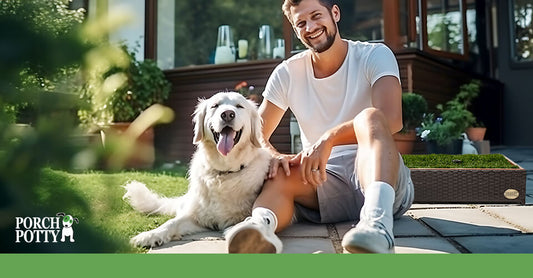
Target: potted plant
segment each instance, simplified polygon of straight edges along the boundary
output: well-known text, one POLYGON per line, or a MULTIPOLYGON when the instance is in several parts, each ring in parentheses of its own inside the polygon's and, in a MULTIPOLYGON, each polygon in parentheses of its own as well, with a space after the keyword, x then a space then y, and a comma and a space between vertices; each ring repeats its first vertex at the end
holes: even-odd
MULTIPOLYGON (((101 88, 106 86, 99 87, 88 85, 83 94, 83 98, 86 102, 86 107, 78 112, 81 120, 88 130, 93 131, 101 130, 104 142, 107 133, 122 133, 128 129, 132 121, 136 119, 141 113, 154 104, 161 104, 168 98, 171 85, 162 71, 153 60, 147 59, 140 61, 136 59, 134 51, 128 50, 127 46, 122 46, 122 53, 116 53, 124 56, 127 61, 125 66, 116 66, 104 73, 101 79, 109 80, 115 78, 116 82, 123 82, 120 86, 107 95, 91 87, 101 88)), ((150 146, 150 151, 146 154, 131 158, 125 166, 131 168, 150 168, 153 164, 155 157, 153 146, 154 130, 150 127, 138 137, 137 142, 146 146, 150 146)))
MULTIPOLYGON (((458 100, 464 104, 467 109, 471 105, 473 100, 479 95, 480 89, 480 80, 473 80, 469 83, 465 84, 460 87, 460 91, 457 96, 458 100)), ((486 128, 482 123, 478 121, 474 118, 471 126, 467 127, 465 131, 467 135, 469 140, 474 141, 483 141, 486 132, 486 128)))
POLYGON ((457 97, 447 102, 445 106, 441 104, 437 105, 437 108, 440 112, 440 116, 436 118, 434 114, 427 114, 424 119, 419 130, 421 138, 427 142, 428 152, 433 153, 462 154, 462 133, 464 133, 467 127, 471 126, 475 122, 475 118, 471 112, 466 109, 466 103, 464 103, 460 97, 457 97))
POLYGON ((423 120, 424 115, 427 111, 427 102, 423 96, 412 92, 402 93, 402 113, 403 127, 401 131, 393 135, 398 151, 402 154, 407 154, 412 153, 416 139, 416 133, 415 129, 420 126, 420 125, 423 120))

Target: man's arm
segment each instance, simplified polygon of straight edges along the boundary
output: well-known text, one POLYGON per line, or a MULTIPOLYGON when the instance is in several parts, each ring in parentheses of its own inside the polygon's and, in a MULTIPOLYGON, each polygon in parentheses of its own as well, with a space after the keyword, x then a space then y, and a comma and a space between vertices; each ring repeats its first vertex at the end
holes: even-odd
POLYGON ((276 129, 285 113, 285 111, 266 99, 264 99, 258 110, 259 114, 261 118, 262 126, 262 131, 263 139, 261 143, 263 147, 269 149, 275 158, 271 163, 270 169, 268 177, 273 178, 277 173, 280 163, 282 166, 287 176, 290 175, 289 161, 294 155, 284 155, 280 154, 270 142, 270 138, 274 131, 276 129))
POLYGON ((402 113, 402 91, 401 86, 397 78, 393 76, 384 76, 377 80, 374 84, 372 91, 372 100, 373 106, 381 111, 385 116, 387 120, 392 134, 399 132, 403 128, 402 113))
POLYGON ((270 138, 272 134, 279 124, 285 112, 281 109, 269 101, 264 99, 262 103, 258 109, 259 115, 261 119, 263 140, 262 144, 264 148, 267 148, 275 154, 279 154, 279 152, 272 146, 270 142, 270 138))

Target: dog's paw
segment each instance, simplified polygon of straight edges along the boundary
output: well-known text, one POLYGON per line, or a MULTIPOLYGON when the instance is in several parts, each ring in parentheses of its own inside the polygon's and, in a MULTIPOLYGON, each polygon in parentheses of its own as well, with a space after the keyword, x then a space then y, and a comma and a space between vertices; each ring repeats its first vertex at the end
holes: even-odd
POLYGON ((172 239, 172 236, 166 235, 165 233, 154 231, 147 231, 139 234, 131 239, 130 242, 133 246, 144 247, 155 247, 160 246, 168 242, 172 239))

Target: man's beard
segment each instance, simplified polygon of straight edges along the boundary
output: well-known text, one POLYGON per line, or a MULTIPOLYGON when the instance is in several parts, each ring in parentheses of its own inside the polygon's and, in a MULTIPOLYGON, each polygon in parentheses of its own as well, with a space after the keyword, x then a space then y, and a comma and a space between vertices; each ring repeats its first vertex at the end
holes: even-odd
POLYGON ((310 49, 317 53, 321 53, 327 50, 333 45, 337 33, 336 29, 335 32, 331 34, 326 31, 326 41, 318 44, 317 45, 313 45, 307 40, 301 42, 310 49))

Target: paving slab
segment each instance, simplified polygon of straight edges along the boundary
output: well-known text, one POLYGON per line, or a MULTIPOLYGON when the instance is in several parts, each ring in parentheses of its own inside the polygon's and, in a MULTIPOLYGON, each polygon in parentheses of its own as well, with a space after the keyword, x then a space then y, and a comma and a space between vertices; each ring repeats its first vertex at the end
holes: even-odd
POLYGON ((186 240, 179 241, 173 241, 162 246, 150 249, 148 253, 159 254, 166 254, 170 253, 177 254, 198 254, 223 253, 227 253, 227 249, 226 242, 222 240, 205 240, 207 241, 199 240, 192 241, 186 240))
POLYGON ((523 161, 517 162, 518 165, 525 169, 529 171, 533 170, 533 161, 531 160, 527 161, 523 161))
POLYGON ((322 225, 310 223, 306 223, 302 222, 303 223, 296 223, 291 225, 277 235, 281 237, 322 237, 327 238, 328 234, 327 225, 322 225))
POLYGON ((410 236, 435 236, 435 234, 429 229, 418 221, 407 215, 403 215, 401 218, 394 221, 393 232, 395 237, 410 236))
POLYGON ((416 253, 429 254, 448 253, 452 254, 461 253, 461 252, 445 239, 440 237, 411 237, 407 238, 395 238, 395 253, 416 253))
POLYGON ((531 160, 533 156, 533 148, 526 147, 522 148, 518 147, 513 147, 511 148, 494 148, 490 151, 493 153, 499 153, 503 154, 508 157, 512 160, 516 162, 519 161, 531 161, 531 160))
POLYGON ((453 236, 486 235, 516 234, 521 233, 521 231, 509 224, 477 209, 429 209, 425 210, 413 210, 408 213, 419 219, 434 229, 443 236, 453 236))
MULTIPOLYGON (((435 234, 429 229, 418 221, 407 215, 405 215, 400 218, 394 221, 393 232, 395 237, 408 236, 435 236, 435 234)), ((345 234, 352 228, 354 227, 354 222, 343 222, 335 225, 340 238, 342 239, 345 234)))
POLYGON ((283 245, 283 249, 282 253, 293 254, 297 254, 308 253, 306 254, 315 253, 336 253, 332 242, 330 239, 320 238, 281 238, 283 245))
POLYGON ((528 232, 533 233, 533 206, 509 206, 507 207, 488 207, 480 208, 484 211, 487 212, 493 216, 501 219, 507 222, 520 229, 524 232, 528 232))
POLYGON ((533 235, 529 234, 523 234, 519 235, 499 236, 488 236, 466 237, 454 238, 454 240, 473 253, 533 253, 533 235))
POLYGON ((225 239, 222 231, 205 231, 207 232, 202 232, 189 235, 183 236, 182 240, 188 241, 199 240, 223 240, 225 239))
POLYGON ((336 229, 340 239, 342 239, 345 234, 352 228, 355 227, 356 222, 350 221, 346 222, 344 222, 335 224, 336 229))

